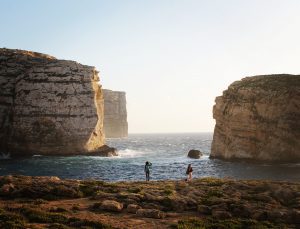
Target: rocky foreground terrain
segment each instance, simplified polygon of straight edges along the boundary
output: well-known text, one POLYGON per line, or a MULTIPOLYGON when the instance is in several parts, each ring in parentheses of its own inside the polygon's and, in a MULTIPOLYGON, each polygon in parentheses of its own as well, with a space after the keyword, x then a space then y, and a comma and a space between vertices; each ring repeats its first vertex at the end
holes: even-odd
POLYGON ((191 182, 179 181, 124 182, 110 183, 93 180, 61 180, 56 177, 2 176, 0 180, 0 228, 132 228, 300 228, 300 183, 248 180, 239 180, 208 178, 195 179, 191 182))
POLYGON ((216 98, 216 103, 213 110, 213 116, 216 121, 211 151, 211 157, 226 159, 246 159, 276 162, 281 161, 296 162, 300 162, 300 75, 294 75, 282 74, 280 75, 267 75, 248 77, 233 83, 223 93, 223 95, 216 98))

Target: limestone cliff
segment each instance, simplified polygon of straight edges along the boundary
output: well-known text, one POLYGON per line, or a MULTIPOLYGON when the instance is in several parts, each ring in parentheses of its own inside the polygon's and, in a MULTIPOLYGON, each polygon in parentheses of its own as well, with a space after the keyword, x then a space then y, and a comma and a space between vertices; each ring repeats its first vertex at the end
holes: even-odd
POLYGON ((127 111, 126 108, 126 96, 125 92, 115 91, 104 89, 103 88, 104 102, 104 128, 105 136, 109 138, 116 138, 127 137, 128 135, 127 111))
POLYGON ((288 161, 293 162, 300 161, 300 75, 284 75, 271 75, 248 77, 233 83, 224 91, 222 96, 216 98, 216 103, 213 110, 213 116, 216 121, 211 151, 211 157, 230 159, 250 159, 272 161, 288 161))
POLYGON ((78 154, 99 151, 104 144, 103 123, 103 96, 99 80, 98 73, 94 67, 83 65, 73 61, 59 60, 51 56, 33 52, 19 50, 5 49, 0 49, 0 152, 9 152, 15 155, 38 154, 48 155, 51 154, 78 154))

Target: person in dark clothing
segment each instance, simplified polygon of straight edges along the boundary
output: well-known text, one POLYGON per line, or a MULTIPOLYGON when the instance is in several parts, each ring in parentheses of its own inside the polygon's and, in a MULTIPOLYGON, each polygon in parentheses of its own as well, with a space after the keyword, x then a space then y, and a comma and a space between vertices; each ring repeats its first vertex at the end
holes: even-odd
POLYGON ((146 181, 149 181, 150 179, 150 169, 152 165, 152 163, 151 163, 147 161, 146 161, 144 170, 146 175, 146 181))
POLYGON ((189 164, 187 169, 186 172, 187 177, 186 181, 191 181, 192 179, 192 175, 193 169, 191 165, 192 164, 189 164))

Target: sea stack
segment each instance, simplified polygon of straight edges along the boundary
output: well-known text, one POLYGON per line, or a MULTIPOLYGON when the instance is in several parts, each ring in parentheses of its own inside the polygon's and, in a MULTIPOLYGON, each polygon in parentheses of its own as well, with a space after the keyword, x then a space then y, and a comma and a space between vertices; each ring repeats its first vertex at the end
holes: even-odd
POLYGON ((30 155, 34 154, 51 155, 65 155, 82 154, 95 152, 100 153, 103 149, 108 150, 104 145, 103 120, 103 95, 99 81, 98 71, 93 67, 80 64, 74 61, 59 60, 51 56, 39 53, 27 51, 10 49, 0 49, 0 152, 8 152, 14 155, 30 155))
POLYGON ((127 120, 126 99, 126 93, 121 91, 115 91, 104 89, 103 88, 104 104, 104 129, 105 137, 110 138, 120 138, 127 137, 128 135, 128 124, 127 120))
POLYGON ((282 74, 280 75, 267 75, 248 77, 233 83, 224 91, 222 96, 217 97, 215 101, 216 103, 213 109, 213 116, 216 121, 210 157, 216 158, 229 159, 251 159, 260 161, 283 162, 300 162, 300 75, 294 75, 282 74))

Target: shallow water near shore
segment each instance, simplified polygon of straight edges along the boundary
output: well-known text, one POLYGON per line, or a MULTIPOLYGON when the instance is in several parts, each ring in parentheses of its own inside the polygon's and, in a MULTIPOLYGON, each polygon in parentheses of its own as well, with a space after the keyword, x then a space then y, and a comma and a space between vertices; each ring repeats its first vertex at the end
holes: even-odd
POLYGON ((81 156, 61 157, 63 156, 41 156, 37 155, 29 158, 10 159, 0 160, 0 175, 17 174, 36 176, 57 176, 61 178, 82 179, 92 178, 110 181, 144 180, 144 164, 148 159, 152 164, 151 179, 155 180, 176 179, 185 179, 185 171, 188 164, 192 164, 194 170, 193 177, 203 177, 210 176, 223 178, 227 177, 239 179, 257 179, 280 180, 300 181, 300 164, 279 164, 261 163, 239 162, 232 162, 215 159, 209 159, 210 148, 212 140, 212 133, 186 133, 184 134, 131 134, 128 138, 120 139, 107 139, 107 145, 118 148, 119 156, 107 158, 103 157, 81 156), (190 149, 200 149, 205 155, 199 159, 191 159, 186 156, 190 149))

